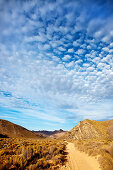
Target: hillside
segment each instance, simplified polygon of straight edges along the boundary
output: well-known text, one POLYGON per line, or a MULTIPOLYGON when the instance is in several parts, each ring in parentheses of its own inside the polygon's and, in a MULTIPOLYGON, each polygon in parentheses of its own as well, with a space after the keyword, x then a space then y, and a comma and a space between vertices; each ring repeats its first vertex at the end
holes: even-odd
POLYGON ((103 121, 101 121, 91 120, 86 119, 82 121, 68 132, 63 136, 64 138, 69 139, 75 139, 79 140, 86 139, 113 139, 113 120, 103 121))
POLYGON ((6 137, 21 138, 38 138, 43 136, 40 134, 35 134, 34 132, 30 131, 23 127, 10 122, 9 121, 0 119, 0 137, 6 137))
POLYGON ((49 131, 45 130, 37 131, 32 131, 38 134, 41 134, 46 137, 54 138, 58 138, 66 133, 66 131, 64 131, 61 129, 59 130, 49 131))

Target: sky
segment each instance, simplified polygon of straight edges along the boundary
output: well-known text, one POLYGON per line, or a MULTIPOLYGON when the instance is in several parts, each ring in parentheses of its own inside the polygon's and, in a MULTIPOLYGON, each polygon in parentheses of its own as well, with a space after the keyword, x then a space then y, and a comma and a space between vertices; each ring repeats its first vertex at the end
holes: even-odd
POLYGON ((104 120, 113 119, 113 4, 112 0, 0 0, 0 119, 4 119, 20 125, 31 130, 43 130, 41 129, 52 130, 59 129, 70 130, 83 119, 104 120))

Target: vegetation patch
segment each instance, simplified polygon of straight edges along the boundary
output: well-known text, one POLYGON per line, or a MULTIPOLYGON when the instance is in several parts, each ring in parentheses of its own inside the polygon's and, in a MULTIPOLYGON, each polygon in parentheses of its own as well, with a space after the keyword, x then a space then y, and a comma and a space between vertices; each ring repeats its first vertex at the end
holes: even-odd
POLYGON ((45 139, 35 140, 25 139, 7 138, 1 138, 0 141, 0 168, 1 170, 10 169, 25 169, 32 170, 39 169, 37 170, 48 169, 56 169, 63 165, 66 160, 66 153, 65 155, 66 144, 64 141, 54 140, 45 139))

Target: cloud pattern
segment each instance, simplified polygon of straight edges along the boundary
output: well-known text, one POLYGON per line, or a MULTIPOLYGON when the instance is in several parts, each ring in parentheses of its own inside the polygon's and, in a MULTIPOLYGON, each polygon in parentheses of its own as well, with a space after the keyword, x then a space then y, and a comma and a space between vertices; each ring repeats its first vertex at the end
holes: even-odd
MULTIPOLYGON (((11 0, 7 1, 1 0, 0 3, 1 8, 0 11, 0 19, 1 23, 0 32, 0 102, 1 107, 7 108, 15 110, 26 117, 29 116, 39 119, 52 124, 52 122, 57 123, 64 124, 64 128, 70 121, 75 123, 82 119, 87 118, 96 119, 98 120, 111 118, 113 114, 112 108, 113 96, 113 22, 112 1, 93 1, 63 0, 52 1, 50 0, 45 1, 41 0, 23 1, 19 0, 17 1, 11 0)), ((2 112, 1 117, 9 115, 2 112)))

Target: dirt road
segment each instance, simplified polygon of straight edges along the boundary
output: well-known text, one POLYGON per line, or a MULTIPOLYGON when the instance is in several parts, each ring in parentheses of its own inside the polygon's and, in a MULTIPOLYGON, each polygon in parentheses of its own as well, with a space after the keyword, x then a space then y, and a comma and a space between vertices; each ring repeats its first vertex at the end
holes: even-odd
POLYGON ((63 170, 100 170, 98 160, 93 157, 89 156, 86 154, 77 150, 75 147, 73 143, 68 143, 67 146, 68 158, 67 158, 68 160, 66 166, 64 166, 60 169, 63 170))

